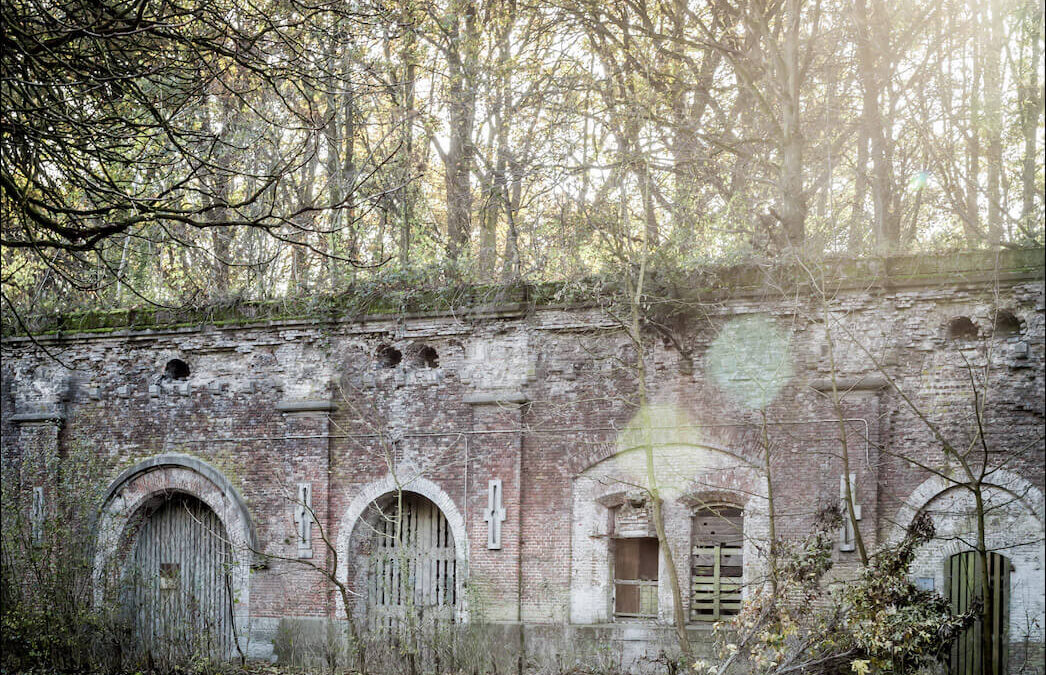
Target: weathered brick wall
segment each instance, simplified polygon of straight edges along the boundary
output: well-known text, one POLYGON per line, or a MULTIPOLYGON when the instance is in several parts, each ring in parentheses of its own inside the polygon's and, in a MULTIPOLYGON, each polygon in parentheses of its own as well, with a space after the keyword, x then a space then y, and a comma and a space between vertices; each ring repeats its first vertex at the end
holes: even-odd
MULTIPOLYGON (((249 603, 255 653, 263 656, 281 618, 339 617, 341 603, 317 572, 300 563, 293 516, 296 485, 310 484, 315 515, 349 575, 347 513, 360 494, 389 475, 430 481, 467 530, 467 609, 472 620, 536 624, 609 620, 608 513, 644 466, 637 453, 619 453, 638 399, 633 346, 607 315, 591 307, 516 306, 471 312, 335 321, 301 320, 40 337, 65 365, 57 364, 33 340, 5 338, 2 387, 4 460, 43 443, 57 453, 90 452, 108 459, 112 476, 156 454, 182 453, 204 460, 219 470, 244 498, 268 562, 251 573, 249 603), (487 483, 501 479, 505 513, 500 550, 487 550, 487 483), (184 359, 192 371, 186 381, 161 378, 170 358, 184 359)), ((850 463, 862 512, 861 531, 870 549, 893 535, 898 512, 931 474, 907 458, 944 471, 939 441, 918 415, 923 412, 957 448, 970 442, 972 386, 984 397, 987 444, 1009 473, 1025 481, 1024 500, 1041 500, 1043 481, 1044 300, 1041 262, 1030 267, 905 278, 904 283, 839 281, 828 305, 834 350, 829 351, 824 306, 813 293, 783 294, 774 285, 721 291, 714 301, 695 303, 674 326, 676 343, 651 330, 646 339, 647 388, 656 419, 684 427, 660 439, 658 475, 665 488, 667 522, 677 568, 687 576, 691 512, 704 499, 746 504, 746 535, 766 532, 766 490, 760 467, 769 441, 778 535, 798 538, 809 532, 817 510, 840 501, 840 423, 830 400, 832 375, 840 392, 850 463), (761 315, 784 340, 788 375, 762 412, 738 400, 726 382, 745 382, 743 362, 728 373, 709 351, 732 320, 761 315), (956 316, 970 317, 980 329, 976 340, 951 340, 946 325, 956 316), (992 338, 995 311, 1006 309, 1020 320, 1017 334, 992 338)), ((1022 528, 1022 543, 1042 541, 1042 503, 1030 514, 1002 514, 996 525, 1022 528)), ((324 569, 333 562, 316 528, 309 563, 324 569)), ((622 622, 641 645, 656 638, 642 623, 622 622)), ((839 576, 860 565, 855 553, 837 552, 839 576)), ((941 569, 944 546, 920 558, 923 568, 941 569)), ((754 548, 746 551, 746 576, 755 581, 759 571, 754 548)), ((659 615, 669 621, 671 598, 662 582, 659 615)), ((741 334, 736 341, 769 339, 741 334)))

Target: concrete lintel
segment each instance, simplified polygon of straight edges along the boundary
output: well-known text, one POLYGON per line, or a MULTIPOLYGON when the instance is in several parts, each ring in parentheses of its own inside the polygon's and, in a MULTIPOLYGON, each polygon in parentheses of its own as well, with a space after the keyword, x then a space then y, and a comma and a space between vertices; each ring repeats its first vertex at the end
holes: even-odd
MULTIPOLYGON (((858 391, 878 391, 888 387, 889 383, 886 378, 878 373, 854 377, 836 377, 835 386, 838 392, 843 393, 858 391)), ((832 392, 833 382, 831 378, 811 380, 809 386, 813 389, 823 392, 832 392)))
POLYGON ((320 413, 328 413, 336 411, 338 407, 334 402, 327 400, 305 400, 291 401, 285 400, 277 403, 276 407, 278 411, 287 414, 320 413))
POLYGON ((35 410, 30 412, 19 413, 11 416, 12 421, 19 424, 28 424, 61 423, 65 421, 66 417, 65 413, 59 410, 35 410))
POLYGON ((523 392, 516 390, 508 391, 480 391, 465 395, 463 399, 465 403, 473 405, 520 405, 529 402, 529 398, 523 392))

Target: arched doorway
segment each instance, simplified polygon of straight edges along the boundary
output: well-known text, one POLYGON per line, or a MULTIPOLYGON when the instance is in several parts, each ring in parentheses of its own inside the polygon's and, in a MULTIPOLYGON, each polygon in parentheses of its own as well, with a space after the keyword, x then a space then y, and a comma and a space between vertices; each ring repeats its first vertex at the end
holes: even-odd
POLYGON ((226 531, 216 513, 200 499, 180 491, 156 496, 141 507, 128 528, 121 603, 134 633, 135 643, 152 662, 167 662, 190 656, 226 658, 233 650, 232 568, 235 564, 226 531))
POLYGON ((1007 672, 1009 639, 1008 634, 1011 561, 1003 555, 993 552, 987 554, 987 574, 984 574, 981 555, 971 550, 953 554, 948 560, 946 574, 946 586, 952 614, 961 614, 971 610, 976 604, 986 603, 991 618, 989 622, 978 620, 964 630, 954 641, 951 648, 949 671, 951 675, 981 675, 987 673, 1002 675, 1007 672), (985 653, 984 637, 987 637, 989 653, 985 653), (983 587, 987 578, 987 590, 983 587))
MULTIPOLYGON (((128 582, 135 578, 129 573, 142 535, 163 538, 163 528, 175 521, 188 517, 193 526, 207 532, 220 533, 219 539, 224 542, 222 567, 225 603, 231 613, 230 642, 215 641, 211 654, 219 658, 230 658, 242 652, 249 655, 250 587, 250 569, 259 548, 253 524, 245 503, 234 486, 214 467, 196 457, 173 453, 150 457, 122 471, 113 481, 100 509, 95 553, 93 593, 96 606, 115 601, 124 602, 124 611, 131 612, 128 582)), ((160 576, 158 567, 153 573, 154 578, 160 576)), ((156 559, 156 563, 175 562, 156 559)))
POLYGON ((454 621, 459 604, 458 567, 454 535, 446 516, 436 504, 421 494, 402 492, 382 497, 375 501, 365 518, 370 535, 367 544, 367 618, 372 627, 396 628, 408 619, 412 621, 454 621))

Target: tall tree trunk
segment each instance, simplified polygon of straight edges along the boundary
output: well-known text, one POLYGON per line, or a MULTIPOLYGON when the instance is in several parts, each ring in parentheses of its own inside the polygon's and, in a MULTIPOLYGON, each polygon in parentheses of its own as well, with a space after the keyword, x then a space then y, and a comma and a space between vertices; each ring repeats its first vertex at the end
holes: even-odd
POLYGON ((507 230, 502 272, 502 280, 509 281, 518 279, 521 275, 521 265, 518 224, 516 215, 521 207, 523 179, 523 168, 510 150, 508 154, 508 169, 510 176, 510 187, 507 198, 506 209, 507 230))
POLYGON ((806 198, 803 189, 803 155, 804 141, 801 128, 800 93, 800 82, 801 78, 799 52, 800 22, 800 0, 789 0, 784 35, 782 62, 784 69, 782 75, 781 109, 779 149, 780 153, 780 167, 778 181, 778 217, 781 223, 786 245, 801 249, 805 238, 805 222, 807 211, 806 198))
POLYGON ((980 104, 981 90, 981 57, 979 45, 979 9, 977 0, 969 0, 972 21, 976 35, 971 39, 972 51, 971 65, 972 71, 970 87, 966 94, 969 101, 969 116, 966 130, 968 135, 966 177, 966 201, 965 226, 967 237, 970 244, 975 246, 981 242, 981 234, 979 208, 979 182, 981 151, 980 129, 981 123, 981 108, 980 104))
MULTIPOLYGON (((229 256, 232 231, 225 227, 211 227, 210 233, 212 252, 212 293, 216 296, 221 297, 228 294, 230 284, 229 269, 229 256)), ((223 206, 227 203, 229 176, 223 172, 213 177, 212 188, 213 192, 210 196, 212 210, 208 212, 208 221, 215 223, 223 221, 227 218, 227 209, 223 206)))
POLYGON ((448 28, 448 43, 445 50, 448 68, 448 108, 449 136, 445 176, 447 223, 447 252, 450 259, 456 262, 470 241, 472 200, 471 175, 474 149, 472 136, 474 127, 476 94, 475 85, 477 9, 473 0, 458 0, 453 2, 447 18, 448 28))
MULTIPOLYGON (((398 221, 398 256, 401 269, 409 268, 414 217, 415 199, 418 191, 414 185, 415 155, 413 123, 414 125, 417 66, 417 37, 413 30, 407 30, 403 37, 404 43, 399 55, 403 70, 400 76, 397 110, 399 114, 400 139, 402 151, 398 181, 397 194, 399 206, 398 221)), ((403 25, 409 25, 414 20, 409 7, 404 7, 403 25)))
POLYGON ((633 285, 630 270, 626 270, 626 278, 629 288, 630 315, 629 334, 636 352, 636 371, 639 415, 645 460, 647 487, 651 499, 652 513, 660 550, 673 600, 673 621, 679 646, 684 657, 689 661, 691 650, 683 606, 683 595, 670 541, 667 536, 655 463, 653 428, 646 385, 645 346, 641 330, 641 309, 644 296, 644 288, 649 242, 643 241, 638 277, 633 285))
POLYGON ((1004 46, 1003 10, 998 0, 990 0, 987 5, 989 28, 987 34, 989 42, 985 51, 984 96, 985 131, 987 136, 987 162, 988 240, 990 244, 997 245, 1002 241, 1003 227, 1002 191, 1001 186, 1002 160, 1002 76, 1001 59, 1004 46))
POLYGON ((499 214, 504 210, 508 216, 507 172, 509 149, 509 136, 508 132, 511 116, 509 93, 511 89, 510 49, 514 7, 499 5, 504 15, 498 17, 497 60, 494 69, 494 101, 489 119, 492 125, 491 136, 496 146, 494 166, 488 179, 487 197, 484 201, 484 212, 481 219, 480 241, 477 264, 480 279, 489 281, 494 279, 497 250, 497 226, 499 222, 499 214))
MULTIPOLYGON (((899 214, 895 207, 892 162, 888 134, 889 125, 882 117, 882 100, 886 94, 890 58, 888 28, 891 21, 881 0, 873 0, 873 14, 869 14, 866 0, 855 0, 854 11, 858 35, 858 68, 862 91, 862 131, 869 141, 872 166, 871 190, 873 199, 873 226, 876 248, 880 253, 888 253, 897 248, 899 241, 899 214)), ((865 170, 863 164, 858 170, 865 170)))
MULTIPOLYGON (((329 72, 326 97, 327 119, 323 132, 326 148, 326 171, 329 183, 329 199, 332 204, 339 205, 345 204, 346 208, 337 208, 331 215, 330 232, 327 236, 327 249, 330 256, 326 261, 330 288, 337 288, 343 279, 342 261, 337 258, 346 257, 345 233, 350 232, 349 238, 353 240, 355 211, 351 206, 357 173, 355 151, 357 113, 355 91, 352 85, 351 66, 351 57, 347 50, 341 56, 340 77, 336 77, 338 55, 329 52, 327 60, 329 72)), ((357 251, 352 251, 348 257, 355 259, 357 251)))
POLYGON ((865 208, 865 202, 868 189, 867 171, 869 139, 867 133, 866 125, 862 123, 857 131, 857 165, 855 175, 854 197, 849 226, 848 250, 853 256, 859 252, 867 227, 867 214, 865 208))
POLYGON ((1040 159, 1037 149, 1039 122, 1044 113, 1044 101, 1038 73, 1042 57, 1042 49, 1040 45, 1043 35, 1043 18, 1046 11, 1046 2, 1041 0, 1037 3, 1032 0, 1028 0, 1025 6, 1025 20, 1029 29, 1027 38, 1024 42, 1030 46, 1030 65, 1022 75, 1019 87, 1019 113, 1024 146, 1021 171, 1022 203, 1020 222, 1023 236, 1029 236, 1035 230, 1036 220, 1035 199, 1038 193, 1036 186, 1036 161, 1040 159))

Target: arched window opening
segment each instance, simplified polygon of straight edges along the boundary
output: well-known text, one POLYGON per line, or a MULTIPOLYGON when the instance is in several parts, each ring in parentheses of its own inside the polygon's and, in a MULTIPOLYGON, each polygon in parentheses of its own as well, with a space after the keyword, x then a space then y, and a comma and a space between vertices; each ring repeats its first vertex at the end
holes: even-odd
POLYGON ((188 379, 190 372, 188 364, 183 360, 175 358, 168 361, 165 367, 163 378, 167 380, 184 380, 188 379))
POLYGON ((948 324, 947 333, 948 340, 959 341, 972 341, 977 339, 978 335, 978 327, 969 317, 961 316, 952 319, 948 324))
POLYGON ((371 539, 367 596, 369 620, 374 627, 395 628, 410 615, 453 622, 458 602, 456 549, 454 537, 446 517, 436 504, 420 494, 404 492, 399 500, 394 494, 374 503, 371 517, 373 532, 371 539))
POLYGON ((946 578, 946 587, 953 614, 961 614, 970 610, 978 602, 987 604, 991 619, 989 625, 985 626, 983 619, 979 618, 959 635, 951 645, 949 675, 1002 675, 1007 672, 1008 652, 1008 635, 1011 563, 1009 559, 997 553, 989 553, 987 557, 988 573, 988 589, 984 589, 983 585, 981 556, 975 551, 965 551, 949 557, 946 578), (986 653, 983 641, 984 631, 988 632, 990 650, 986 653))
POLYGON ((736 506, 722 505, 701 508, 695 512, 692 521, 691 582, 691 603, 690 616, 692 621, 716 621, 723 617, 738 614, 741 608, 743 575, 743 511, 736 506))
POLYGON ((129 624, 134 627, 136 645, 146 655, 184 657, 203 655, 224 659, 232 655, 233 625, 230 574, 233 559, 224 527, 215 512, 199 499, 186 493, 175 492, 164 494, 143 507, 139 514, 126 562, 122 587, 122 606, 129 624))

